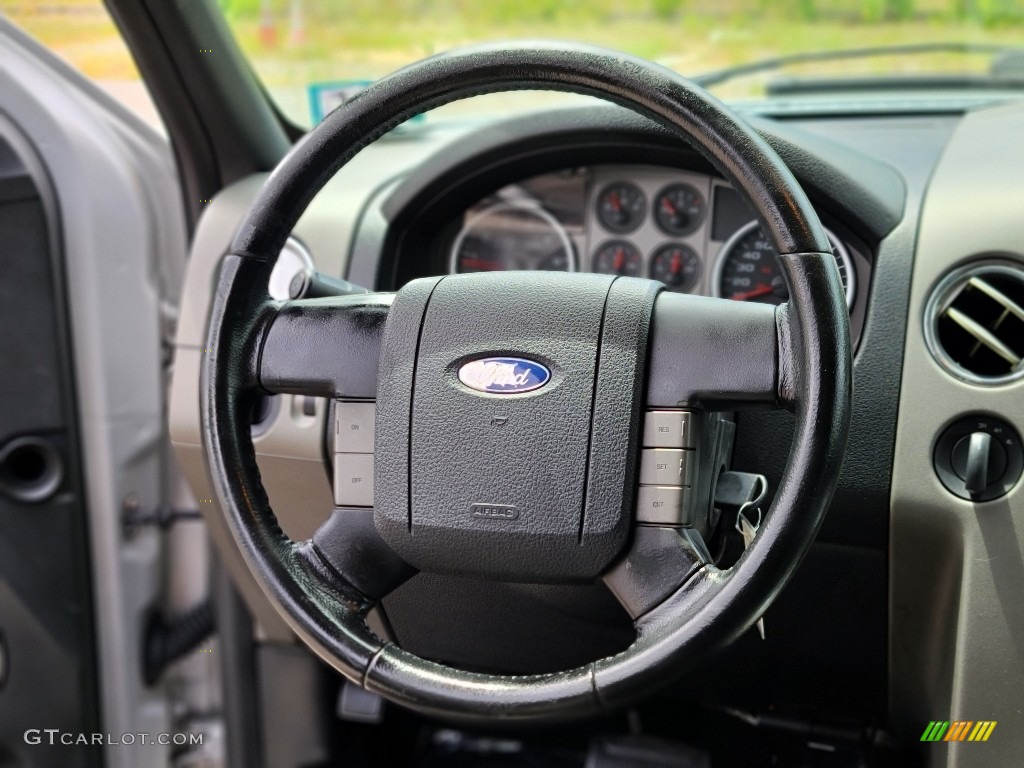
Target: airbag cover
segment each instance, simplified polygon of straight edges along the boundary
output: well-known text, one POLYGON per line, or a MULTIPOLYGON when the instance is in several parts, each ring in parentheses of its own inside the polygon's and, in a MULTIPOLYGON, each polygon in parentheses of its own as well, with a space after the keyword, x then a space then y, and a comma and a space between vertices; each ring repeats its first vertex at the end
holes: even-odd
MULTIPOLYGON (((634 305, 628 338, 608 347, 608 370, 604 372, 602 339, 614 277, 537 271, 530 273, 449 276, 436 282, 423 311, 418 340, 408 333, 408 322, 395 322, 396 339, 386 326, 381 365, 385 369, 393 356, 405 354, 416 357, 410 410, 378 406, 378 469, 375 488, 377 528, 397 553, 419 569, 529 582, 571 581, 592 578, 605 568, 625 544, 632 485, 631 462, 619 460, 620 470, 611 472, 612 492, 607 492, 607 475, 588 493, 592 456, 610 448, 620 454, 631 446, 632 414, 638 407, 634 383, 641 378, 651 306, 643 309, 647 281, 635 281, 629 298, 634 305), (607 425, 595 405, 604 377, 616 390, 607 425), (408 445, 401 445, 399 419, 407 419, 408 445), (488 386, 488 365, 495 366, 494 386, 488 386)), ((384 400, 399 383, 394 377, 382 376, 377 398, 384 400)), ((403 295, 400 291, 391 312, 402 313, 403 295)))

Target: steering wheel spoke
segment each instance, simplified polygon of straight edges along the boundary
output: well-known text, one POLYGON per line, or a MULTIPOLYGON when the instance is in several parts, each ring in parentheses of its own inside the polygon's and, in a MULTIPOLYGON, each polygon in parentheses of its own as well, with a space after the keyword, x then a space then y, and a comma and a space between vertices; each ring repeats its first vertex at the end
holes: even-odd
POLYGON ((389 293, 375 293, 289 301, 282 304, 266 330, 259 360, 259 381, 269 392, 340 398, 372 398, 376 396, 378 363, 381 335, 394 295, 389 293))
POLYGON ((603 581, 633 619, 638 620, 664 601, 713 560, 700 534, 693 529, 642 525, 637 525, 629 552, 603 576, 603 581))
POLYGON ((308 543, 307 557, 315 557, 327 565, 337 581, 350 586, 369 601, 377 602, 414 575, 417 571, 399 558, 381 538, 375 529, 372 508, 337 507, 329 518, 317 530, 308 543))
POLYGON ((785 307, 663 292, 656 302, 652 324, 651 353, 646 401, 649 408, 696 407, 711 410, 736 410, 748 408, 776 408, 787 404, 780 382, 785 382, 786 353, 784 332, 780 332, 779 317, 784 316, 785 307))

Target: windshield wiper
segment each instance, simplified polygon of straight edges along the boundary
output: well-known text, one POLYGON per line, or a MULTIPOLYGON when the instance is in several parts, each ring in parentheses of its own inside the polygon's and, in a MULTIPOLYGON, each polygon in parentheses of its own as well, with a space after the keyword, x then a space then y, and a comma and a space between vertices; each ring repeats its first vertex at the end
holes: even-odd
POLYGON ((1024 54, 1024 49, 1019 47, 991 44, 940 42, 915 44, 817 51, 798 53, 763 59, 748 63, 729 67, 695 76, 691 80, 706 88, 748 75, 775 70, 796 64, 890 56, 918 55, 935 53, 1004 55, 993 65, 991 80, 998 80, 1001 84, 1005 80, 1015 81, 1024 77, 1024 65, 1020 62, 1024 54), (1004 58, 1006 63, 999 64, 1004 58))

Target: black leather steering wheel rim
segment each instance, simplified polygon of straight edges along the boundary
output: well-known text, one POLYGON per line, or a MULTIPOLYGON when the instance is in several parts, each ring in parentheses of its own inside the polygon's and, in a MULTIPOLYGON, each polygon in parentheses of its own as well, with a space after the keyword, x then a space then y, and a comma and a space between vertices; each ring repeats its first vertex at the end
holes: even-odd
MULTIPOLYGON (((786 583, 816 534, 835 488, 848 432, 852 381, 847 309, 828 241, 806 196, 776 154, 721 103, 675 73, 637 58, 590 47, 526 45, 464 49, 425 60, 380 81, 328 117, 299 142, 269 178, 241 226, 224 262, 211 313, 200 398, 204 449, 216 498, 237 544, 264 591, 303 641, 349 679, 415 709, 448 717, 523 720, 582 717, 617 706, 666 682, 668 670, 682 668, 749 627, 786 583), (705 563, 672 595, 637 620, 637 640, 624 652, 572 670, 549 675, 495 676, 453 669, 418 657, 378 638, 366 627, 365 616, 374 601, 311 553, 308 543, 291 543, 277 524, 260 480, 246 418, 251 401, 263 390, 260 373, 268 331, 283 308, 266 296, 265 286, 278 251, 312 197, 359 150, 416 113, 471 95, 522 89, 564 90, 598 96, 635 110, 680 133, 738 187, 754 208, 778 251, 792 300, 777 313, 779 354, 776 390, 779 402, 794 409, 797 424, 789 462, 758 538, 736 566, 725 572, 705 563)), ((353 327, 355 350, 360 344, 358 321, 353 327)), ((353 308, 374 299, 351 298, 353 308)))

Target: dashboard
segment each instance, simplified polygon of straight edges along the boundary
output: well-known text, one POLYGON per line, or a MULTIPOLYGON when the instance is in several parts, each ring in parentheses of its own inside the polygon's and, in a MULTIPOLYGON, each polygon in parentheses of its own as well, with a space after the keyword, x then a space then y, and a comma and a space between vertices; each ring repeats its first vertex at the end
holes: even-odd
MULTIPOLYGON (((777 305, 789 298, 774 249, 741 195, 725 181, 710 175, 668 168, 622 165, 596 165, 543 174, 502 188, 469 206, 461 216, 461 226, 445 249, 448 253, 447 271, 454 273, 523 269, 584 271, 654 279, 664 283, 669 290, 777 305)), ((850 307, 857 297, 858 275, 868 272, 869 262, 863 248, 827 229, 850 307)))
MULTIPOLYGON (((979 271, 981 292, 937 292, 951 274, 1024 264, 1024 220, 1019 211, 1024 107, 886 114, 845 104, 829 113, 745 115, 797 177, 829 233, 847 294, 854 345, 854 404, 847 456, 832 505, 810 554, 766 616, 767 637, 744 636, 690 685, 715 706, 778 707, 892 719, 915 737, 935 712, 999 712, 1000 721, 1022 711, 1024 609, 1019 599, 1024 547, 1019 521, 1024 481, 993 502, 955 496, 936 473, 935 452, 962 418, 978 415, 1013 423, 1019 434, 1024 375, 975 382, 953 375, 933 351, 951 325, 960 312, 987 323, 991 296, 1024 297, 979 271)), ((653 277, 674 291, 775 304, 783 301, 774 256, 741 195, 705 160, 650 122, 614 107, 580 107, 382 139, 355 158, 317 196, 293 232, 317 270, 386 292, 422 276, 486 270, 559 269, 653 277)), ((613 651, 629 627, 588 617, 607 608, 604 596, 579 585, 557 591, 422 577, 389 598, 386 618, 402 645, 440 659, 516 659, 542 648, 554 666, 613 651), (424 614, 455 616, 466 632, 431 631, 424 614)), ((195 488, 205 484, 198 413, 198 387, 211 287, 225 245, 266 177, 240 181, 216 197, 197 230, 178 332, 171 420, 178 453, 195 488)), ((325 469, 329 408, 285 395, 253 441, 262 477, 282 526, 297 541, 309 536, 332 505, 325 469)), ((794 430, 792 413, 749 411, 737 415, 733 469, 763 473, 776 488, 794 430)), ((229 563, 266 633, 278 640, 290 637, 238 562, 229 563)), ((956 346, 968 356, 989 335, 979 333, 956 346)), ((994 332, 1012 346, 1018 342, 1000 326, 994 332)), ((1013 763, 1008 739, 1002 764, 1013 763)))

